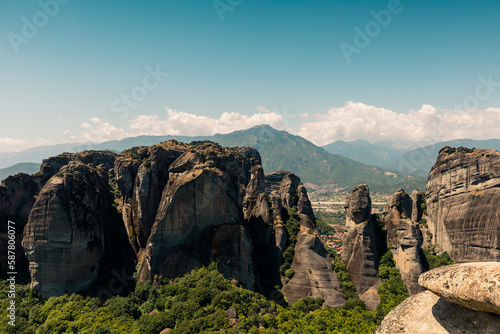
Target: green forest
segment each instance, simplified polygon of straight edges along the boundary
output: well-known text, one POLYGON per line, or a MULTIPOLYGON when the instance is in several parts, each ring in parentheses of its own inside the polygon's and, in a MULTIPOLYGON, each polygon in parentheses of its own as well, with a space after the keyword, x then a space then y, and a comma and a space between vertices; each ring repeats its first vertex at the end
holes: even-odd
POLYGON ((369 333, 374 331, 388 312, 408 296, 406 289, 397 270, 390 260, 380 266, 383 282, 379 289, 382 302, 376 311, 368 310, 355 293, 354 287, 342 262, 336 262, 336 271, 339 276, 343 296, 348 302, 341 308, 334 308, 323 306, 323 300, 310 298, 302 299, 290 306, 285 303, 280 305, 257 293, 241 288, 224 277, 218 272, 215 264, 192 271, 184 276, 173 281, 162 279, 154 286, 150 283, 138 283, 134 291, 122 296, 116 296, 104 301, 94 297, 75 294, 49 298, 45 300, 38 297, 34 290, 30 290, 29 285, 17 285, 16 308, 16 327, 8 326, 6 310, 9 300, 7 296, 8 286, 6 280, 1 283, 1 296, 2 322, 0 326, 0 333, 45 333, 49 334, 62 333, 91 333, 95 334, 116 333, 158 333, 166 328, 172 329, 169 333, 316 333, 369 333))

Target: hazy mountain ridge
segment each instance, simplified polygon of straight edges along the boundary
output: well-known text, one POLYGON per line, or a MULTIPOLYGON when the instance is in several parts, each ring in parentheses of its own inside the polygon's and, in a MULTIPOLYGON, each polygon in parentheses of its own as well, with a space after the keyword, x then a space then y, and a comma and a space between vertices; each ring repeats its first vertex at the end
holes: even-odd
POLYGON ((14 165, 9 167, 3 168, 0 169, 0 180, 1 180, 11 175, 21 172, 28 174, 32 174, 38 171, 40 167, 40 163, 18 163, 14 165))
POLYGON ((322 147, 331 154, 339 154, 346 157, 366 164, 400 172, 400 173, 423 176, 427 175, 437 158, 440 149, 446 146, 457 147, 462 146, 470 148, 487 148, 496 150, 500 150, 500 139, 479 140, 465 139, 457 139, 423 146, 419 143, 412 144, 408 142, 403 141, 399 144, 394 141, 372 142, 365 140, 359 140, 347 142, 339 140, 322 147))
MULTIPOLYGON (((77 152, 83 150, 108 150, 116 152, 120 152, 131 147, 151 145, 172 139, 187 143, 197 140, 210 140, 224 146, 249 146, 260 151, 262 158, 262 165, 266 173, 283 169, 301 175, 305 183, 311 183, 317 185, 330 185, 334 184, 336 189, 351 189, 359 183, 371 183, 373 192, 381 192, 390 193, 399 188, 425 188, 425 178, 402 175, 364 164, 337 154, 332 154, 301 137, 293 135, 285 131, 279 131, 268 125, 260 125, 249 129, 237 131, 227 134, 218 134, 211 136, 188 137, 184 136, 142 136, 97 144, 89 143, 70 145, 62 145, 34 148, 21 152, 17 155, 9 153, 4 155, 10 156, 11 162, 20 159, 27 161, 40 160, 49 156, 54 156, 63 152, 77 152)), ((1 162, 5 164, 4 156, 0 155, 1 162)))

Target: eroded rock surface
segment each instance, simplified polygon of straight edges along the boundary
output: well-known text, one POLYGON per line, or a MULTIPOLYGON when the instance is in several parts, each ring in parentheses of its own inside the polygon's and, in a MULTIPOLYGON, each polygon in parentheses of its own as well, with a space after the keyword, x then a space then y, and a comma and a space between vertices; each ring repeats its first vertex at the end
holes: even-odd
POLYGON ((72 162, 60 169, 62 176, 53 176, 45 185, 39 194, 31 212, 25 229, 22 245, 30 262, 29 266, 33 288, 40 290, 42 296, 60 295, 66 293, 79 292, 88 289, 96 280, 101 259, 104 253, 104 220, 106 216, 107 196, 107 171, 104 166, 100 168, 95 168, 79 163, 72 162))
POLYGON ((334 307, 342 306, 345 301, 342 297, 338 280, 336 274, 333 269, 332 264, 318 235, 315 218, 304 186, 300 183, 300 179, 292 174, 283 178, 281 189, 285 189, 290 185, 298 185, 294 191, 285 191, 281 192, 283 197, 287 199, 296 196, 296 203, 292 201, 288 203, 292 206, 297 204, 297 212, 300 218, 300 230, 297 236, 297 240, 295 248, 295 253, 291 267, 296 272, 291 280, 284 285, 283 292, 289 303, 295 303, 298 299, 307 297, 322 298, 325 300, 325 304, 334 307))
MULTIPOLYGON (((405 284, 411 294, 415 294, 423 290, 421 286, 417 283, 418 278, 423 271, 422 261, 420 255, 420 248, 423 242, 422 232, 418 223, 408 218, 413 216, 413 209, 415 206, 409 195, 403 191, 399 191, 391 196, 386 207, 388 211, 384 213, 384 219, 387 229, 387 241, 398 269, 405 284)), ((418 201, 418 194, 413 193, 418 201)))
POLYGON ((188 149, 187 145, 173 141, 150 146, 133 148, 125 151, 116 159, 114 166, 114 173, 117 185, 122 195, 122 209, 123 217, 131 245, 140 258, 146 246, 146 242, 150 234, 161 199, 161 195, 168 180, 168 168, 178 157, 188 149))
POLYGON ((256 280, 252 255, 252 242, 247 229, 243 224, 243 218, 239 179, 242 172, 242 165, 247 156, 239 154, 237 150, 227 150, 211 144, 204 144, 184 153, 170 166, 168 182, 164 189, 155 220, 148 241, 144 260, 139 275, 139 280, 150 280, 156 274, 168 277, 178 277, 197 267, 208 265, 211 259, 218 261, 218 269, 224 274, 237 280, 247 288, 255 289, 256 280), (232 238, 230 231, 235 232, 232 238))
POLYGON ((371 215, 371 202, 370 193, 367 185, 357 185, 354 190, 347 198, 345 205, 346 215, 346 231, 344 235, 342 244, 343 248, 341 260, 346 266, 358 294, 365 302, 369 308, 375 309, 378 303, 377 299, 373 298, 373 294, 365 294, 371 287, 377 287, 382 282, 378 274, 378 270, 381 254, 380 236, 376 232, 375 223, 371 215), (369 295, 371 298, 364 298, 369 295))
POLYGON ((440 152, 436 162, 431 171, 428 179, 426 196, 429 228, 433 235, 433 242, 439 244, 443 251, 447 251, 456 262, 500 261, 500 198, 500 152, 488 149, 469 149, 444 147, 440 152))
POLYGON ((500 316, 490 313, 475 311, 445 300, 429 291, 424 291, 408 298, 386 315, 380 326, 376 332, 378 334, 394 334, 398 333, 419 334, 450 334, 473 333, 495 334, 500 332, 500 316))
POLYGON ((500 315, 500 262, 481 262, 479 263, 473 263, 459 264, 442 267, 429 271, 421 275, 418 281, 420 285, 449 301, 474 310, 486 312, 491 312, 500 315))

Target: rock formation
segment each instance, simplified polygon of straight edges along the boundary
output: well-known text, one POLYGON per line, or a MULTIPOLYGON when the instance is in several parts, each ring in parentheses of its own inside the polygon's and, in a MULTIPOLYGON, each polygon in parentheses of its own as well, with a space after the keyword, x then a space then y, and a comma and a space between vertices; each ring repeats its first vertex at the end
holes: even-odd
POLYGON ((500 315, 500 262, 481 262, 475 263, 458 264, 442 267, 429 271, 421 275, 418 281, 420 285, 436 294, 442 298, 454 303, 474 310, 495 313, 500 315))
POLYGON ((29 281, 28 262, 25 255, 22 251, 21 242, 23 238, 23 232, 36 199, 40 191, 48 180, 54 175, 59 172, 60 168, 66 165, 71 161, 78 161, 85 164, 91 163, 95 166, 102 164, 107 168, 112 167, 115 159, 115 154, 110 152, 88 151, 72 154, 66 153, 44 160, 40 167, 40 171, 32 175, 20 173, 9 177, 2 181, 2 187, 0 187, 0 228, 2 232, 0 235, 0 240, 5 241, 0 243, 0 253, 1 269, 2 275, 6 272, 5 267, 7 263, 6 259, 7 251, 7 235, 3 233, 7 228, 7 221, 11 220, 15 222, 16 232, 16 251, 16 269, 18 273, 18 279, 21 281, 29 281))
POLYGON ((475 333, 500 333, 500 316, 490 313, 475 311, 445 300, 429 291, 424 291, 408 298, 390 312, 386 316, 377 330, 375 334, 444 334, 475 333))
POLYGON ((16 224, 10 226, 15 228, 15 246, 16 266, 19 281, 29 281, 28 262, 22 250, 21 244, 23 231, 34 203, 40 187, 38 180, 41 178, 35 178, 26 174, 21 173, 8 177, 2 181, 2 186, 0 186, 0 229, 2 232, 0 235, 0 268, 2 277, 7 274, 7 254, 8 240, 7 227, 9 219, 16 224))
POLYGON ((423 213, 422 204, 426 201, 423 193, 416 189, 411 192, 410 198, 412 202, 411 220, 415 222, 419 222, 423 215, 423 213))
POLYGON ((95 168, 79 163, 72 162, 61 168, 62 176, 53 176, 42 189, 33 207, 24 231, 23 246, 30 263, 30 271, 32 282, 32 287, 40 290, 42 296, 60 295, 64 293, 80 292, 89 288, 95 281, 98 274, 99 264, 104 253, 104 242, 103 227, 106 214, 107 198, 107 171, 103 165, 99 168, 95 168))
POLYGON ((291 267, 295 273, 291 280, 285 284, 282 290, 289 303, 293 303, 299 299, 307 297, 319 298, 323 298, 327 306, 338 307, 343 305, 344 301, 341 294, 337 277, 333 269, 332 264, 321 241, 318 236, 315 218, 304 186, 300 183, 300 179, 293 174, 289 174, 282 179, 280 190, 282 201, 286 203, 291 208, 297 204, 297 212, 300 218, 300 229, 297 235, 297 241, 295 247, 295 253, 291 267))
POLYGON ((346 215, 346 230, 342 242, 343 248, 341 260, 346 266, 351 276, 352 281, 360 298, 365 301, 369 308, 374 309, 378 305, 379 301, 378 295, 373 293, 381 282, 378 273, 378 268, 381 256, 381 251, 384 247, 380 243, 381 238, 376 232, 375 222, 371 214, 371 202, 370 193, 367 185, 363 184, 355 187, 352 193, 347 197, 345 205, 346 215), (370 292, 364 295, 370 288, 370 292))
POLYGON ((199 145, 181 155, 169 168, 169 175, 148 241, 144 259, 139 275, 139 280, 150 280, 156 274, 172 277, 181 276, 194 268, 209 264, 212 259, 217 261, 219 271, 228 277, 236 278, 245 288, 254 289, 256 284, 252 254, 252 243, 248 229, 243 224, 239 179, 242 172, 243 160, 248 159, 236 149, 224 149, 216 145, 208 143, 199 145))
POLYGON ((429 229, 433 236, 433 243, 439 244, 442 250, 447 252, 456 262, 500 261, 500 203, 500 152, 488 149, 473 149, 444 147, 440 151, 436 162, 431 171, 428 179, 426 197, 429 229))
MULTIPOLYGON (((306 190, 296 175, 281 170, 265 177, 259 153, 252 148, 224 148, 215 143, 205 141, 188 144, 169 141, 155 145, 128 149, 118 155, 108 152, 88 151, 72 154, 66 153, 44 160, 38 173, 31 175, 20 174, 4 180, 0 192, 0 218, 16 220, 21 225, 18 237, 29 261, 29 273, 33 287, 45 297, 88 290, 109 295, 109 277, 114 271, 129 280, 137 262, 141 265, 137 277, 142 281, 151 280, 157 275, 173 278, 215 261, 220 272, 244 287, 260 292, 279 301, 283 298, 275 286, 284 286, 283 291, 290 303, 305 297, 322 297, 329 306, 341 306, 343 302, 337 278, 321 240, 317 236, 316 223, 306 190), (286 262, 296 272, 293 277, 280 275, 284 252, 288 248, 295 250, 286 262), (296 230, 292 233, 288 224, 292 216, 296 230)), ((121 286, 115 291, 134 284, 120 281, 121 286)))
POLYGON ((500 284, 500 263, 494 262, 482 262, 453 265, 437 268, 422 274, 419 279, 419 283, 430 291, 421 292, 407 299, 389 313, 384 319, 376 334, 411 333, 500 333, 500 296, 497 291, 500 284))
MULTIPOLYGON (((411 197, 405 191, 398 191, 390 197, 387 205, 384 210, 384 219, 387 230, 387 241, 398 269, 405 284, 411 294, 415 294, 423 290, 417 282, 418 278, 423 271, 422 261, 420 256, 423 239, 419 224, 408 217, 421 217, 421 211, 414 214, 414 209, 416 206, 411 197)), ((418 204, 421 194, 415 190, 412 194, 418 204)))
POLYGON ((123 218, 131 244, 137 254, 141 256, 152 228, 163 190, 169 178, 168 168, 178 157, 188 149, 187 145, 173 141, 163 143, 146 147, 137 147, 122 152, 114 164, 114 177, 122 196, 121 205, 123 218))

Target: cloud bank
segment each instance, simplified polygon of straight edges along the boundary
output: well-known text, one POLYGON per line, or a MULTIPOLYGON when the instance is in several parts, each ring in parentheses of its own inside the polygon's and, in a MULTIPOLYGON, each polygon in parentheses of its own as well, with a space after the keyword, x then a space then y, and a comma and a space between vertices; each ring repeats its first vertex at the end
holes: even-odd
MULTIPOLYGON (((237 112, 223 113, 217 118, 168 109, 164 118, 152 115, 141 115, 130 120, 127 129, 116 127, 109 121, 95 117, 80 125, 81 131, 75 135, 66 130, 65 134, 68 142, 101 142, 142 135, 166 135, 207 136, 219 133, 223 134, 245 129, 262 124, 268 124, 279 130, 285 130, 303 137, 320 146, 339 140, 350 141, 360 139, 375 141, 400 139, 417 142, 432 143, 461 138, 480 139, 500 138, 500 108, 453 110, 439 110, 430 105, 423 105, 419 110, 411 110, 407 113, 398 113, 394 111, 357 102, 347 101, 344 106, 334 107, 322 113, 303 113, 295 115, 285 112, 275 112, 263 106, 256 107, 257 112, 252 115, 247 115, 237 112), (295 120, 301 122, 295 130, 287 126, 295 120)), ((10 138, 0 138, 0 152, 14 152, 36 146, 56 144, 54 141, 41 139, 37 141, 28 141, 10 138)))
POLYGON ((371 141, 378 141, 396 139, 402 139, 416 142, 420 141, 431 143, 461 138, 478 139, 500 138, 500 108, 490 108, 486 109, 439 111, 434 107, 429 105, 424 105, 418 110, 410 110, 407 114, 399 113, 386 109, 355 102, 346 102, 345 106, 332 108, 323 113, 313 115, 305 114, 300 115, 307 119, 300 127, 296 133, 318 145, 325 145, 336 140, 350 141, 360 139, 365 139, 371 141))
POLYGON ((81 131, 78 135, 74 135, 67 129, 65 133, 71 142, 102 142, 112 140, 119 140, 127 137, 131 137, 143 135, 171 135, 194 136, 209 136, 218 133, 223 134, 245 129, 258 125, 264 124, 268 124, 277 129, 284 130, 289 130, 286 125, 284 120, 284 116, 270 111, 263 107, 257 107, 258 113, 248 116, 238 112, 224 113, 217 118, 213 118, 206 116, 187 113, 166 108, 166 118, 162 119, 155 115, 140 115, 129 121, 129 127, 127 130, 115 127, 107 121, 96 118, 92 118, 90 123, 85 122, 80 125, 81 131))

